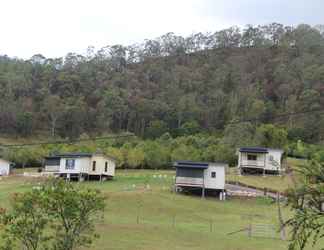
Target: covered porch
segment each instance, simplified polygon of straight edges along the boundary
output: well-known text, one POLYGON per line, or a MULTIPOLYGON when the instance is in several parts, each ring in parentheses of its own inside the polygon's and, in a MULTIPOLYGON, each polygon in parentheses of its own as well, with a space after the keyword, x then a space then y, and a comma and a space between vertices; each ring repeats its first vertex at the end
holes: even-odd
POLYGON ((249 172, 265 174, 266 167, 267 161, 266 162, 268 151, 266 148, 250 147, 246 147, 244 148, 240 148, 239 153, 239 159, 238 163, 239 171, 240 174, 244 174, 245 172, 249 172))

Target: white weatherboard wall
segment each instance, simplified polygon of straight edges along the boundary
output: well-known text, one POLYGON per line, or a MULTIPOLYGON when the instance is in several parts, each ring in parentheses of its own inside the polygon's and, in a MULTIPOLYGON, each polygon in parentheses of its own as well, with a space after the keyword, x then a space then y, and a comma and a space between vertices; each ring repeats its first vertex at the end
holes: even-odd
POLYGON ((211 165, 206 169, 204 171, 204 182, 205 188, 210 189, 218 189, 222 190, 225 189, 225 166, 221 166, 211 165), (216 173, 216 177, 214 178, 212 178, 212 172, 214 172, 216 173))
POLYGON ((64 157, 60 159, 60 163, 59 172, 63 174, 79 174, 81 173, 91 175, 101 175, 114 176, 115 174, 115 161, 109 157, 108 157, 101 155, 94 155, 91 157, 86 156, 80 157, 64 157), (75 160, 75 162, 74 169, 66 169, 66 161, 68 160, 75 160), (93 163, 96 162, 95 167, 95 169, 93 169, 93 163), (105 171, 105 169, 106 163, 107 161, 107 171, 105 171))
POLYGON ((5 176, 5 175, 9 175, 10 173, 10 162, 7 161, 3 159, 0 159, 0 175, 5 176))
POLYGON ((275 171, 279 171, 282 170, 281 167, 281 163, 283 151, 279 149, 271 149, 269 148, 267 153, 239 152, 238 155, 238 166, 253 168, 259 168, 267 170, 275 171), (254 155, 258 158, 257 159, 256 161, 252 160, 248 160, 248 155, 254 155))
POLYGON ((114 176, 115 174, 115 161, 110 158, 103 155, 93 155, 91 159, 90 167, 89 172, 90 175, 101 175, 114 176), (95 160, 96 164, 95 170, 93 170, 93 163, 95 160), (105 170, 106 162, 107 164, 107 173, 105 170))
POLYGON ((90 158, 88 157, 69 157, 67 158, 61 158, 60 163, 60 173, 78 174, 81 173, 88 173, 89 165, 90 167, 90 158), (66 160, 71 160, 73 159, 75 160, 75 164, 74 169, 66 169, 66 160))
POLYGON ((279 149, 268 149, 269 153, 267 154, 266 165, 266 169, 271 170, 281 170, 281 159, 283 151, 279 149))
POLYGON ((102 173, 109 176, 114 176, 115 174, 115 172, 116 164, 114 160, 108 157, 107 156, 108 167, 107 172, 102 173))

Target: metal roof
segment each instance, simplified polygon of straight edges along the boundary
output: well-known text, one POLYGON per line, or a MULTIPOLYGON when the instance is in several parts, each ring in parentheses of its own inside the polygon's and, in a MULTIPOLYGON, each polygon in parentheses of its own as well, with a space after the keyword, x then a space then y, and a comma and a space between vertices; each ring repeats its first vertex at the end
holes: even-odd
POLYGON ((58 156, 48 156, 43 158, 47 159, 59 159, 62 157, 58 156))
POLYGON ((68 157, 92 157, 93 154, 89 153, 65 153, 61 154, 58 154, 52 157, 63 157, 61 158, 68 157))
POLYGON ((95 155, 102 155, 107 158, 109 158, 115 161, 117 159, 109 155, 98 153, 87 153, 77 152, 75 153, 65 153, 57 154, 50 156, 45 157, 45 159, 50 159, 67 158, 76 158, 91 157, 95 155))
POLYGON ((220 163, 202 162, 184 161, 175 161, 173 164, 174 167, 179 168, 187 168, 202 169, 206 169, 211 165, 219 164, 220 165, 226 166, 226 164, 224 163, 220 163))
POLYGON ((268 153, 268 149, 267 148, 259 147, 243 147, 239 149, 239 152, 243 152, 258 153, 268 153))

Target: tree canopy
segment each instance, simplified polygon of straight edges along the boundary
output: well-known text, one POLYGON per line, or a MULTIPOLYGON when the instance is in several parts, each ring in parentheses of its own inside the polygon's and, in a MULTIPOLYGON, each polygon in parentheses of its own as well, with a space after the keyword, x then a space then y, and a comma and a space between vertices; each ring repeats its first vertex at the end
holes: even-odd
POLYGON ((242 29, 234 27, 212 33, 198 33, 183 37, 168 33, 152 40, 146 40, 142 43, 128 46, 118 45, 107 46, 95 51, 90 46, 87 55, 69 53, 63 58, 47 58, 38 54, 27 60, 0 56, 0 133, 18 136, 26 136, 44 133, 51 136, 70 137, 77 137, 85 133, 90 135, 111 132, 129 131, 146 138, 157 138, 168 131, 173 136, 221 130, 230 122, 242 119, 258 119, 258 123, 274 123, 287 126, 289 135, 310 142, 321 140, 324 134, 323 127, 324 120, 320 114, 312 113, 306 117, 294 116, 293 113, 313 109, 323 109, 324 53, 324 37, 319 28, 303 24, 293 27, 272 23, 264 26, 248 26, 242 29), (293 115, 277 119, 272 119, 283 112, 293 115))

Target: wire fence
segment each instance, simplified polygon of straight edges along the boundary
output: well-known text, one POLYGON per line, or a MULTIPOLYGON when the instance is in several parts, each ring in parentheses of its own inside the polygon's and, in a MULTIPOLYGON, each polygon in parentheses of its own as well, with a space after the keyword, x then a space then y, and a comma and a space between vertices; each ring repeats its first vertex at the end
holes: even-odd
POLYGON ((261 221, 259 216, 251 215, 253 222, 249 222, 243 219, 240 220, 240 215, 232 215, 233 218, 225 217, 227 218, 216 217, 210 218, 193 216, 193 217, 177 214, 167 214, 149 215, 142 213, 141 207, 138 210, 134 215, 120 220, 121 216, 115 214, 115 218, 106 219, 106 223, 122 225, 135 225, 143 227, 148 226, 146 227, 162 228, 171 230, 186 231, 190 231, 202 233, 215 233, 218 235, 223 234, 225 236, 229 237, 240 234, 238 235, 254 238, 267 238, 277 240, 286 240, 281 237, 280 226, 270 222, 269 218, 263 218, 261 221), (235 225, 231 223, 235 219, 235 225))
MULTIPOLYGON (((229 228, 221 231, 227 236, 238 234, 245 235, 248 237, 260 237, 276 239, 280 239, 280 226, 272 221, 269 217, 259 214, 226 214, 225 212, 223 216, 203 216, 196 213, 192 216, 184 215, 176 211, 171 212, 164 209, 154 214, 146 214, 142 203, 141 196, 151 193, 156 196, 170 200, 174 199, 174 202, 179 202, 180 195, 175 194, 173 187, 174 183, 174 175, 170 174, 150 173, 151 174, 133 176, 133 174, 121 176, 120 185, 112 190, 107 189, 105 192, 108 196, 112 194, 129 193, 134 193, 139 196, 127 213, 122 213, 117 209, 112 209, 107 206, 107 212, 114 215, 110 218, 105 218, 105 223, 122 224, 129 224, 167 228, 175 230, 188 230, 207 233, 214 233, 225 225, 229 228), (230 223, 234 218, 237 223, 230 223)), ((218 197, 208 197, 207 195, 206 200, 218 200, 218 197)), ((93 182, 87 182, 91 185, 92 183, 99 187, 103 183, 93 182)), ((28 180, 35 180, 39 181, 39 178, 33 178, 29 176, 28 180)), ((103 182, 109 186, 115 182, 103 182)), ((28 182, 27 185, 36 184, 36 182, 28 182)), ((86 183, 80 183, 81 186, 86 183)))

